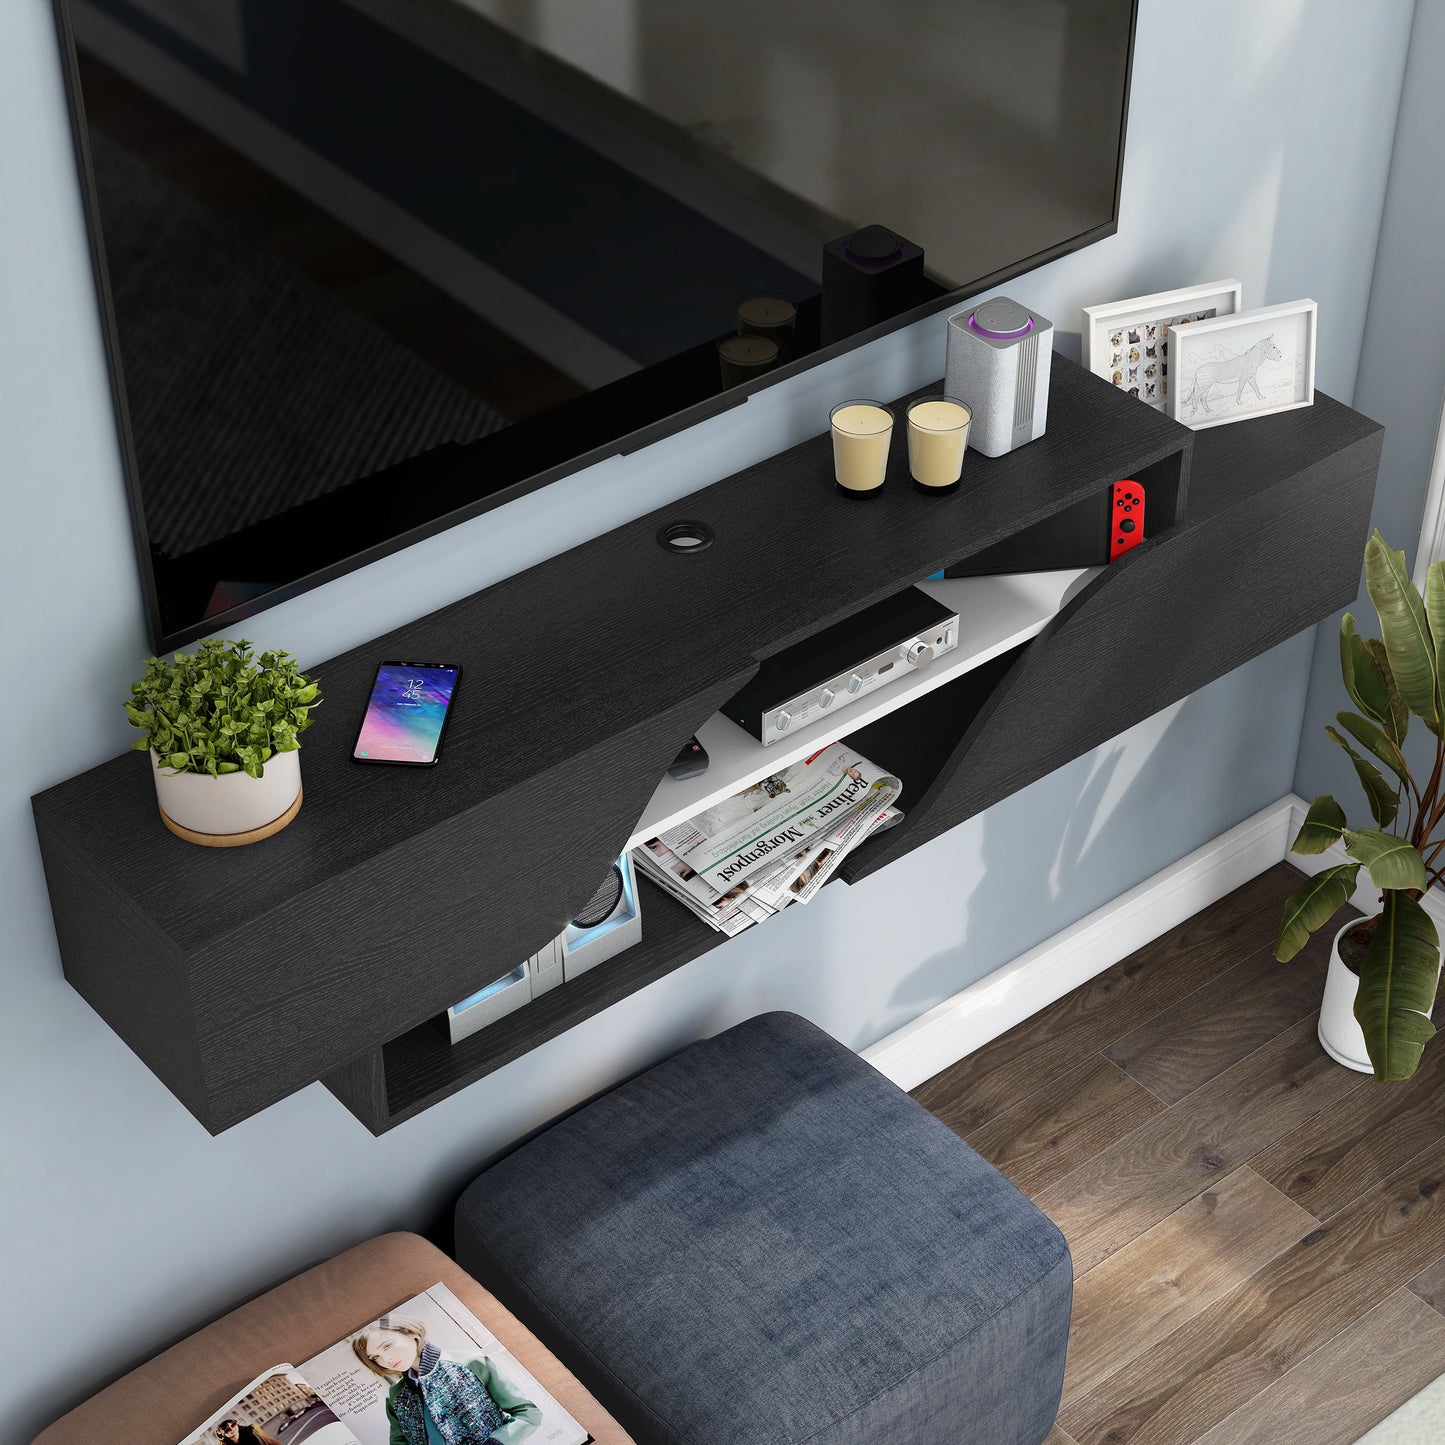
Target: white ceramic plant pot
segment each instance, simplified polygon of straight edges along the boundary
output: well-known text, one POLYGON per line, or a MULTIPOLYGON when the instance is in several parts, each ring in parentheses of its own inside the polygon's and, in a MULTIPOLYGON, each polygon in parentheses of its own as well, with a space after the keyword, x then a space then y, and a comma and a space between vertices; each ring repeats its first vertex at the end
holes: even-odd
POLYGON ((215 838, 220 846, 256 840, 284 826, 301 795, 300 750, 276 753, 266 762, 261 779, 254 779, 241 771, 212 778, 209 774, 188 772, 171 775, 162 769, 158 755, 152 748, 150 755, 158 802, 165 821, 190 834, 203 835, 191 841, 209 842, 215 838))
POLYGON ((1360 920, 1352 920, 1337 932, 1333 944, 1317 1032, 1322 1047, 1337 1062, 1358 1072, 1373 1073, 1373 1066, 1369 1059, 1362 1030, 1354 1014, 1359 978, 1345 965, 1340 953, 1340 941, 1349 930, 1357 925, 1360 920))

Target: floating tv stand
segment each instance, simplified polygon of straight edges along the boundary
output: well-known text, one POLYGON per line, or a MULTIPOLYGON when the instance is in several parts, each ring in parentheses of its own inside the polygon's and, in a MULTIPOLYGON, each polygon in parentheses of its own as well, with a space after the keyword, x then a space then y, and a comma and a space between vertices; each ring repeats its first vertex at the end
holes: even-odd
POLYGON ((950 498, 923 497, 908 487, 901 445, 882 494, 862 502, 835 496, 825 434, 329 661, 310 664, 326 696, 304 743, 305 806, 287 830, 244 850, 197 849, 162 828, 145 760, 132 752, 36 796, 34 808, 65 975, 207 1129, 217 1133, 318 1079, 379 1134, 726 940, 645 881, 643 942, 454 1046, 438 1020, 448 1006, 558 934, 624 847, 838 735, 902 776, 906 819, 847 858, 839 876, 860 879, 1354 600, 1383 437, 1378 425, 1320 394, 1314 407, 1195 434, 1055 355, 1047 436, 997 460, 969 454, 964 488, 950 498), (765 750, 717 713, 765 658, 952 564, 1039 524, 1128 476, 1148 485, 1149 540, 1105 569, 947 582, 961 617, 961 646, 932 667, 856 704, 823 729, 765 750), (446 656, 469 673, 442 762, 432 770, 355 768, 348 755, 378 657, 446 656), (714 760, 707 775, 678 783, 664 774, 682 741, 698 731, 714 760), (708 523, 713 544, 681 555, 662 548, 658 534, 678 519, 708 523))

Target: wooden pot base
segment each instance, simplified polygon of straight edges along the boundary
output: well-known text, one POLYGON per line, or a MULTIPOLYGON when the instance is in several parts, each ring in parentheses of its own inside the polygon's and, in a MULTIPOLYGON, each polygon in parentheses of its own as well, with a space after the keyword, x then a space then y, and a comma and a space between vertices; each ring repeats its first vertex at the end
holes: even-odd
POLYGON ((237 833, 220 835, 198 832, 187 828, 177 823, 166 814, 163 808, 159 809, 161 818, 167 829, 183 840, 203 846, 224 848, 244 845, 256 842, 271 836, 287 826, 297 815, 301 806, 304 792, 304 787, 284 814, 257 828, 237 833))

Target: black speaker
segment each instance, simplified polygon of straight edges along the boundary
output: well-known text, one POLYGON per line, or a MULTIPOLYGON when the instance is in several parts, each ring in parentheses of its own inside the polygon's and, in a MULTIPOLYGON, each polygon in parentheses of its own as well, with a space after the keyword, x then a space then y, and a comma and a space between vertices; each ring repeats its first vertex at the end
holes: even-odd
POLYGON ((883 226, 872 225, 824 244, 822 264, 822 341, 824 345, 841 340, 924 302, 930 290, 923 271, 923 249, 883 226))
POLYGON ((621 867, 614 863, 603 883, 572 921, 571 927, 582 930, 594 928, 609 918, 623 899, 625 885, 621 867))

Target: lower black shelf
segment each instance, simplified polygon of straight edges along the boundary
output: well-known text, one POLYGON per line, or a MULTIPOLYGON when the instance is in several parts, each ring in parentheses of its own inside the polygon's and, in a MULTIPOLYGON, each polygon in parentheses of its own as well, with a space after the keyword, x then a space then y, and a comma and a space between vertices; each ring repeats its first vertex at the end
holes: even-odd
POLYGON ((544 995, 458 1044, 451 1044, 434 1019, 404 1033, 358 1063, 329 1076, 322 1082, 374 1133, 384 1132, 558 1035, 728 940, 646 879, 639 878, 642 895, 643 939, 624 953, 544 995))

